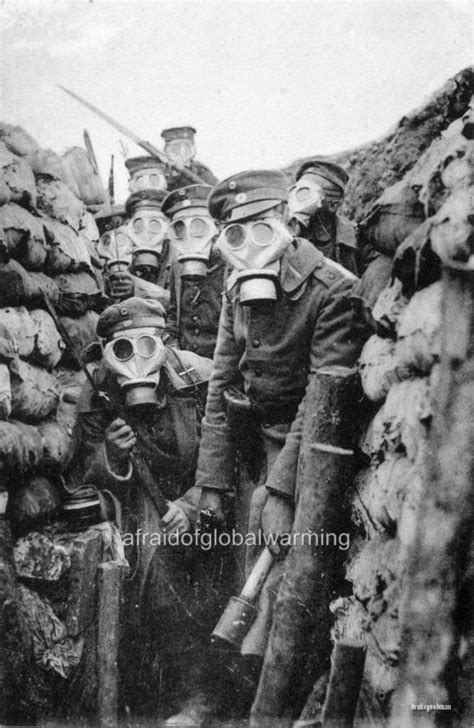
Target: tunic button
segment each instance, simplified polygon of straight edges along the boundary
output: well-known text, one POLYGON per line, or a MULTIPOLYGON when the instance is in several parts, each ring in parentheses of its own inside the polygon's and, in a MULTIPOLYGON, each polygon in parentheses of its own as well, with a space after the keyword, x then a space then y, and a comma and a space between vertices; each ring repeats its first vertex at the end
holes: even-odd
POLYGON ((194 331, 194 334, 197 335, 200 333, 200 329, 198 328, 197 327, 194 331))
POLYGON ((198 320, 198 316, 197 315, 193 315, 192 317, 192 321, 195 322, 199 321, 198 320))
POLYGON ((332 272, 331 271, 327 273, 327 278, 330 280, 332 280, 337 276, 332 272))
POLYGON ((261 368, 257 368, 256 367, 255 372, 256 377, 261 377, 263 373, 261 368))
POLYGON ((252 346, 256 348, 258 348, 259 347, 261 343, 260 340, 256 339, 255 338, 252 342, 252 346))

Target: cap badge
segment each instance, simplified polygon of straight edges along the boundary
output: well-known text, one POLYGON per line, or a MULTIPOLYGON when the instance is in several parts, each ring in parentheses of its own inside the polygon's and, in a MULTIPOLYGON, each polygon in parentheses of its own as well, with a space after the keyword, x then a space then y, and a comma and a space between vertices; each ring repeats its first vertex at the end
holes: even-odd
POLYGON ((235 197, 235 201, 238 203, 242 203, 246 202, 247 198, 247 194, 243 192, 238 194, 235 197))
POLYGON ((236 183, 233 179, 233 181, 229 182, 229 189, 235 189, 236 187, 236 183))

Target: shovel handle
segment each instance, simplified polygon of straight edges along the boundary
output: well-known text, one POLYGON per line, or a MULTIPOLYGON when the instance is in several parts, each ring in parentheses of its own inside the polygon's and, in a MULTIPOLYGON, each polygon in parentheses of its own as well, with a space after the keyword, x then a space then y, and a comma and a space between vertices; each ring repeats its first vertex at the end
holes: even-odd
POLYGON ((253 603, 256 601, 264 583, 273 565, 273 556, 267 546, 265 547, 258 559, 240 594, 240 598, 245 599, 253 603))

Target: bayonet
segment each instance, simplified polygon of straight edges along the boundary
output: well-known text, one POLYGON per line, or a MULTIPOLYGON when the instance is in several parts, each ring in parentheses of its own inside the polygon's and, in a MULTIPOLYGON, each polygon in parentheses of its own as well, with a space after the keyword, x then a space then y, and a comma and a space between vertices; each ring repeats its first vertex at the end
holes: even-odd
POLYGON ((87 101, 77 94, 58 84, 59 88, 90 110, 113 127, 121 134, 130 139, 145 150, 153 157, 175 169, 185 176, 194 183, 205 184, 205 181, 200 177, 192 172, 184 166, 174 161, 163 152, 159 150, 149 142, 143 140, 133 132, 91 103, 87 101))

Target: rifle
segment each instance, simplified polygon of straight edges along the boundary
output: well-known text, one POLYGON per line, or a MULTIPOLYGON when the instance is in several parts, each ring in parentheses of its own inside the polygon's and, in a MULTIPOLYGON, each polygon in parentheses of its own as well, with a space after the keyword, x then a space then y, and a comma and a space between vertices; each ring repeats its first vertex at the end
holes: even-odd
POLYGON ((58 88, 62 90, 101 118, 122 134, 130 139, 140 146, 153 157, 176 170, 187 177, 192 183, 205 184, 203 179, 179 163, 174 161, 163 152, 159 150, 149 142, 142 139, 127 128, 102 111, 97 107, 84 99, 75 93, 58 84, 58 88))
MULTIPOLYGON (((93 376, 85 364, 66 328, 59 318, 55 309, 51 301, 44 290, 40 290, 47 309, 51 316, 66 346, 77 363, 85 375, 95 397, 105 411, 116 416, 120 416, 126 421, 123 411, 118 411, 113 406, 107 393, 99 389, 93 376)), ((139 441, 137 444, 137 448, 130 456, 131 461, 147 493, 154 504, 160 518, 164 516, 169 509, 168 503, 165 497, 158 489, 154 478, 141 450, 139 441)))

